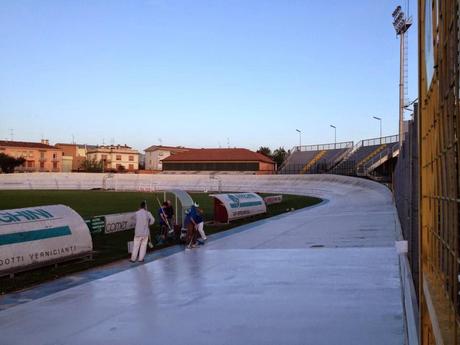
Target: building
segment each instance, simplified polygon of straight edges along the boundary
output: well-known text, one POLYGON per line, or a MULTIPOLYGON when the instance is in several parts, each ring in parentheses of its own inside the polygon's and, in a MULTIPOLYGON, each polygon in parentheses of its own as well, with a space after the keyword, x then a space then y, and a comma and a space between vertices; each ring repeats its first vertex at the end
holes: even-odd
POLYGON ((257 174, 273 174, 276 170, 276 163, 270 158, 264 155, 242 148, 228 148, 220 149, 193 149, 172 155, 163 160, 163 171, 226 171, 253 172, 257 174))
POLYGON ((137 171, 139 168, 139 152, 126 145, 123 146, 119 145, 108 145, 104 146, 99 146, 92 149, 88 150, 86 155, 88 160, 92 160, 98 162, 102 162, 104 172, 105 171, 120 171, 124 170, 131 171, 137 171))
POLYGON ((189 148, 182 147, 160 146, 162 145, 156 146, 154 145, 144 150, 145 152, 145 170, 162 170, 162 160, 172 155, 190 150, 189 148))
POLYGON ((58 172, 62 171, 62 153, 60 149, 54 146, 49 145, 48 140, 43 140, 39 143, 33 142, 7 141, 0 141, 0 152, 16 158, 24 157, 25 161, 24 165, 16 168, 16 171, 23 172, 58 172))
POLYGON ((76 171, 80 171, 84 170, 84 162, 86 159, 86 155, 89 150, 93 150, 98 147, 94 145, 69 144, 65 143, 57 143, 55 146, 62 150, 63 156, 63 166, 62 171, 65 172, 76 171))

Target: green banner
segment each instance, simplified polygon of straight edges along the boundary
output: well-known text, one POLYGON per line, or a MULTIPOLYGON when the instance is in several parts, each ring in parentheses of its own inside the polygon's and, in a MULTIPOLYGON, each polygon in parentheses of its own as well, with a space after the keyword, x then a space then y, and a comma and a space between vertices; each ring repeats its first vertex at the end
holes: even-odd
POLYGON ((91 233, 103 233, 105 230, 105 216, 96 216, 86 220, 85 221, 91 233))

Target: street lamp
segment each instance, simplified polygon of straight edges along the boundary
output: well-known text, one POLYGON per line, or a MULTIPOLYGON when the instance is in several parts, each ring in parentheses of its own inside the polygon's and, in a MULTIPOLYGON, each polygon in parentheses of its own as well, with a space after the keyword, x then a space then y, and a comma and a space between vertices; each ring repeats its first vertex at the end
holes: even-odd
POLYGON ((301 151, 301 137, 302 131, 298 129, 295 130, 299 133, 299 151, 301 151))
POLYGON ((379 121, 380 125, 380 145, 382 142, 382 118, 375 116, 373 116, 373 118, 379 121))
POLYGON ((336 126, 332 125, 329 126, 334 129, 334 134, 335 132, 334 137, 334 149, 336 149, 337 138, 336 133, 336 126))

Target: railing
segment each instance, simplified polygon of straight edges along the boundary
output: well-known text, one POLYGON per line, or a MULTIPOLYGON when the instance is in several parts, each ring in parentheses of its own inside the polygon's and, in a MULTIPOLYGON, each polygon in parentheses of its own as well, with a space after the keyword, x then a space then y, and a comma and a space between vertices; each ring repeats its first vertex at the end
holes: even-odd
POLYGON ((354 144, 352 141, 348 141, 350 142, 331 143, 327 144, 309 145, 296 146, 292 149, 293 153, 295 151, 302 151, 306 152, 311 151, 315 151, 330 150, 339 149, 352 148, 354 144))
POLYGON ((357 148, 362 147, 379 145, 384 144, 389 144, 399 142, 399 135, 391 135, 393 136, 388 136, 379 138, 375 138, 363 140, 357 143, 358 144, 354 147, 357 148))

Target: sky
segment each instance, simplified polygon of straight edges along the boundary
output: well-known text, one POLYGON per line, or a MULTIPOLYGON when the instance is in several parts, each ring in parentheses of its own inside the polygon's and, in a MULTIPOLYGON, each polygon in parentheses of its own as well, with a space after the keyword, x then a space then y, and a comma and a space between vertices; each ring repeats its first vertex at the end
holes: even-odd
MULTIPOLYGON (((273 0, 0 0, 0 138, 34 142, 44 138, 53 143, 126 144, 142 151, 153 144, 194 147, 245 147, 254 150, 261 146, 292 148, 299 143, 298 129, 302 131, 302 144, 334 143, 333 123, 337 128, 337 141, 356 141, 379 136, 379 124, 372 116, 383 117, 383 135, 398 134, 399 41, 394 32, 391 14, 397 5, 407 6, 405 1, 357 0, 351 1, 273 0)), ((415 22, 409 33, 409 99, 417 98, 417 30, 415 22)), ((409 6, 409 14, 416 18, 416 4, 413 0, 409 6)))

